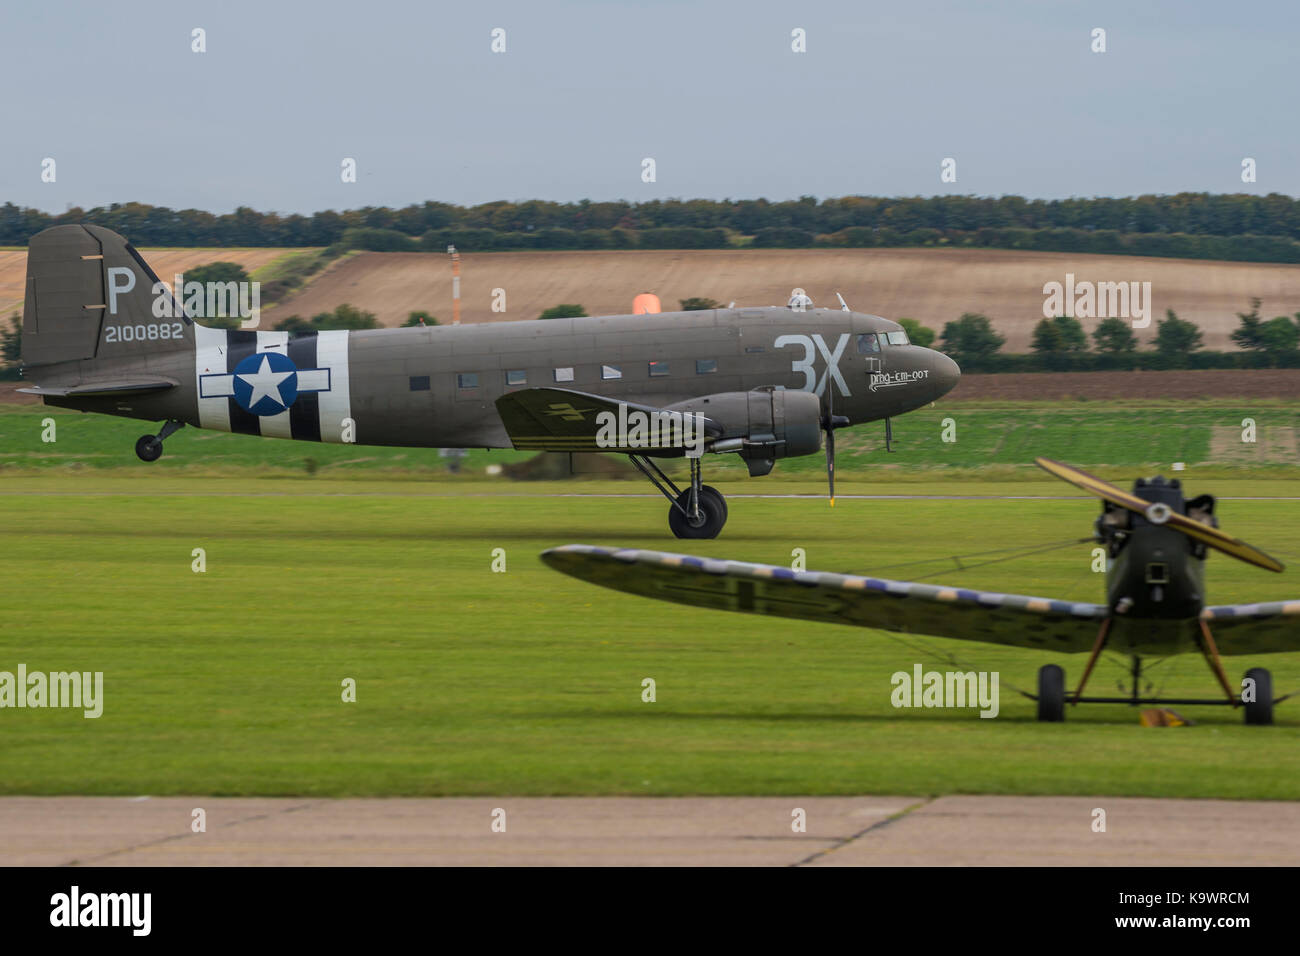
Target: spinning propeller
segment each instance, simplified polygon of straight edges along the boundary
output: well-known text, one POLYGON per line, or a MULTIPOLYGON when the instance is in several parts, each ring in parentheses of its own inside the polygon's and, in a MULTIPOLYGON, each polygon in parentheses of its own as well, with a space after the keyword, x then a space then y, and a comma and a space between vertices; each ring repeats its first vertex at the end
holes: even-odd
POLYGON ((1152 524, 1167 526, 1234 558, 1274 572, 1281 572, 1284 568, 1281 562, 1256 548, 1216 528, 1175 511, 1166 503, 1149 501, 1069 465, 1039 456, 1035 462, 1044 470, 1111 503, 1140 515, 1152 524))
MULTIPOLYGON (((850 420, 846 417, 833 415, 834 381, 828 381, 827 385, 828 391, 827 414, 822 418, 821 427, 826 431, 826 446, 827 466, 830 506, 834 507, 835 500, 834 487, 834 459, 835 455, 834 444, 834 428, 850 425, 850 420)), ((851 311, 842 295, 837 290, 836 295, 842 311, 847 312, 851 311)))
POLYGON ((821 422, 821 426, 826 433, 826 455, 830 506, 834 507, 835 502, 834 479, 835 457, 835 448, 834 429, 850 425, 850 418, 833 414, 834 389, 834 382, 827 382, 827 411, 821 422))

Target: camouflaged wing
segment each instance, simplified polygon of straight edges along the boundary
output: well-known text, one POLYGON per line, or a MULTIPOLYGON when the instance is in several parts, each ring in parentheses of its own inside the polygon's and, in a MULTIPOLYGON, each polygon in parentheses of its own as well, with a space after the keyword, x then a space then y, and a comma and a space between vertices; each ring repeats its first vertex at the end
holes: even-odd
POLYGON ((1300 600, 1206 607, 1200 616, 1209 626, 1221 655, 1225 656, 1300 650, 1300 600))
POLYGON ((633 549, 612 549, 583 545, 568 545, 543 552, 542 559, 554 569, 595 584, 643 596, 717 610, 741 611, 816 621, 847 624, 903 633, 935 636, 1071 653, 1091 650, 1102 619, 1107 616, 1107 606, 893 580, 812 571, 796 572, 789 568, 633 549))

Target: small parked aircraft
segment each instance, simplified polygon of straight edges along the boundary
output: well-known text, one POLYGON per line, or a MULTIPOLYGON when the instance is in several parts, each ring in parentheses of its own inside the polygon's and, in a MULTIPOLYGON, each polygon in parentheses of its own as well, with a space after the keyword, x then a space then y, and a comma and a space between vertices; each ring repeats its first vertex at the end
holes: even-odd
POLYGON ((1107 598, 1103 605, 762 565, 658 552, 569 545, 543 552, 542 558, 551 567, 593 583, 639 595, 719 610, 741 611, 1068 653, 1091 651, 1077 690, 1067 696, 1063 668, 1052 663, 1039 670, 1037 701, 1040 721, 1062 721, 1068 703, 1203 704, 1242 706, 1247 724, 1272 724, 1275 702, 1269 670, 1250 668, 1240 691, 1233 690, 1220 657, 1300 650, 1300 600, 1206 607, 1204 569, 1209 548, 1269 571, 1282 572, 1281 562, 1218 529, 1214 497, 1204 494, 1186 501, 1179 480, 1138 479, 1131 493, 1063 463, 1039 457, 1038 465, 1104 500, 1094 535, 1108 549, 1107 598), (1225 696, 1211 699, 1169 699, 1139 695, 1144 655, 1166 656, 1192 650, 1203 653, 1225 696), (1121 697, 1084 697, 1084 689, 1100 655, 1106 647, 1131 656, 1132 693, 1121 697))

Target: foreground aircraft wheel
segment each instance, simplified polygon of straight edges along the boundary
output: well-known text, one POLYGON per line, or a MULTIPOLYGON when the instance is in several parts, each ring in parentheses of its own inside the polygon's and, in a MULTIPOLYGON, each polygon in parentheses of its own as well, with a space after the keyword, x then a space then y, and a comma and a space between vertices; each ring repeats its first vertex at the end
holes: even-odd
POLYGON ((1253 680, 1255 685, 1255 701, 1244 703, 1245 721, 1246 725, 1271 725, 1273 721, 1273 691, 1270 671, 1262 668, 1251 668, 1246 673, 1246 678, 1253 680))
POLYGON ((1063 669, 1059 665, 1049 664, 1040 668, 1038 675, 1038 710, 1037 717, 1040 722, 1063 722, 1065 718, 1064 704, 1065 700, 1065 677, 1063 669))
POLYGON ((139 438, 135 445, 135 452, 140 459, 146 462, 153 462, 161 457, 163 449, 163 443, 153 435, 144 435, 139 438))
MULTIPOLYGON (((702 486, 699 495, 699 517, 693 521, 676 507, 670 507, 669 516, 669 527, 677 538, 700 539, 711 539, 716 537, 727 520, 727 509, 725 500, 721 494, 709 486, 702 486)), ((689 509, 690 493, 689 488, 679 496, 678 501, 682 508, 689 509)))

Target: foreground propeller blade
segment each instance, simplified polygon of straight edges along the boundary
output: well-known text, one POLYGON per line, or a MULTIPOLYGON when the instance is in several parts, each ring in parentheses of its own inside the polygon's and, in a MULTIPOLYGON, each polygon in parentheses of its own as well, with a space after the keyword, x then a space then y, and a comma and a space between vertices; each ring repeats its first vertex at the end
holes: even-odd
POLYGON ((1281 562, 1251 545, 1241 540, 1182 515, 1173 515, 1169 523, 1178 530, 1228 555, 1253 565, 1278 573, 1282 572, 1285 567, 1281 562))
POLYGON ((1284 571, 1284 565, 1276 559, 1254 547, 1216 528, 1172 511, 1166 506, 1153 503, 1072 466, 1039 456, 1035 461, 1044 470, 1101 498, 1141 515, 1153 524, 1166 525, 1221 552, 1250 564, 1275 572, 1284 571))
POLYGON ((1113 503, 1143 514, 1150 503, 1139 497, 1099 478, 1067 464, 1039 456, 1034 462, 1040 467, 1059 478, 1113 503))

